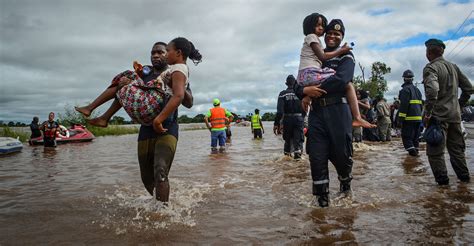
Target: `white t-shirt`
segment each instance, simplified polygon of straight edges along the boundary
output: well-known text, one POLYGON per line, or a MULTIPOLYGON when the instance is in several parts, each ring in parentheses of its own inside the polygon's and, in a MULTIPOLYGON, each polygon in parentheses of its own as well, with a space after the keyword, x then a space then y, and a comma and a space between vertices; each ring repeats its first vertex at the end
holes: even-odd
POLYGON ((321 44, 320 40, 318 36, 314 34, 310 34, 305 37, 302 49, 301 48, 300 61, 299 70, 301 70, 310 67, 322 68, 322 63, 318 58, 310 46, 312 42, 321 45, 321 44))
POLYGON ((188 80, 189 74, 188 66, 185 64, 173 64, 175 65, 171 65, 157 77, 156 81, 157 85, 161 87, 166 94, 172 96, 173 92, 171 86, 171 76, 173 72, 180 72, 185 75, 185 88, 188 84, 188 80))

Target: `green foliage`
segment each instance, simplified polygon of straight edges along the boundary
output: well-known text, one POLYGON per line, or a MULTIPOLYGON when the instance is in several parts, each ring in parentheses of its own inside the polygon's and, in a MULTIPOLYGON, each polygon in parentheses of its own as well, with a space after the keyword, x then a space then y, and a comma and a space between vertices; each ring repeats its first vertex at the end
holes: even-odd
POLYGON ((387 82, 384 75, 391 72, 391 68, 386 65, 385 63, 381 62, 373 62, 371 69, 371 77, 365 82, 361 76, 357 76, 352 80, 356 88, 368 91, 371 98, 375 98, 378 95, 383 95, 388 89, 387 82))
POLYGON ((104 128, 92 126, 88 126, 87 129, 93 133, 96 137, 102 136, 115 135, 113 136, 121 135, 132 134, 136 134, 139 132, 139 128, 134 126, 123 126, 109 125, 108 127, 104 128))
POLYGON ((125 122, 125 118, 120 116, 113 116, 109 123, 109 124, 116 125, 123 125, 125 122))
POLYGON ((182 115, 178 117, 178 123, 184 124, 189 123, 203 123, 204 121, 204 114, 199 114, 192 118, 191 118, 186 115, 182 115))
MULTIPOLYGON (((64 113, 59 113, 58 116, 58 123, 67 127, 71 126, 73 124, 81 124, 87 126, 87 124, 86 117, 80 113, 75 110, 73 106, 69 105, 64 106, 64 113)), ((92 118, 97 116, 95 112, 94 111, 91 116, 92 118)))
POLYGON ((274 121, 276 117, 276 113, 272 113, 269 112, 265 113, 262 115, 262 121, 274 121))
POLYGON ((10 137, 15 138, 19 137, 19 140, 22 142, 26 142, 29 138, 30 136, 31 135, 25 132, 18 132, 13 130, 9 127, 4 127, 0 132, 0 136, 3 137, 10 137))

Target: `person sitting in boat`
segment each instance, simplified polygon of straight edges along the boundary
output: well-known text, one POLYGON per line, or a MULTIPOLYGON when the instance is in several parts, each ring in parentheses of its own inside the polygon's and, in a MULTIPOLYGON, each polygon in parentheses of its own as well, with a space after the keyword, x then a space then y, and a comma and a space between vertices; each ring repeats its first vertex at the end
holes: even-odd
POLYGON ((36 138, 41 136, 42 135, 40 130, 39 119, 36 115, 34 118, 33 116, 33 120, 30 125, 31 134, 30 139, 36 138))
POLYGON ((40 128, 43 132, 43 138, 44 146, 47 147, 56 147, 56 132, 58 131, 59 125, 54 119, 55 115, 54 112, 50 112, 48 117, 48 121, 46 121, 42 124, 40 128))
POLYGON ((115 98, 114 102, 104 114, 96 118, 88 120, 89 124, 100 127, 107 127, 109 121, 114 114, 122 107, 135 123, 151 126, 155 118, 159 118, 160 113, 166 109, 166 101, 173 99, 173 80, 176 80, 176 76, 181 77, 181 73, 184 77, 185 89, 188 85, 189 71, 186 61, 188 57, 196 65, 201 62, 202 56, 192 43, 185 38, 179 37, 174 39, 167 45, 168 59, 171 54, 183 57, 183 61, 177 62, 173 60, 167 59, 169 67, 155 79, 145 83, 142 79, 143 75, 147 75, 151 71, 134 61, 134 71, 126 71, 121 73, 114 77, 110 86, 89 105, 81 107, 75 107, 75 110, 88 117, 92 112, 96 108, 107 101, 115 98), (183 47, 177 47, 182 43, 187 44, 183 47))

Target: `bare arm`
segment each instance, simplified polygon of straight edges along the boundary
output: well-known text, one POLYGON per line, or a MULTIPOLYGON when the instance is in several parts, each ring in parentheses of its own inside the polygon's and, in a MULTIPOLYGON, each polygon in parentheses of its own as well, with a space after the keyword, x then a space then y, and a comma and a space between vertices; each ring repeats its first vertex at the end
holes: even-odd
POLYGON ((344 54, 348 53, 351 49, 347 44, 347 43, 342 47, 333 51, 327 52, 324 51, 320 44, 313 42, 310 46, 315 54, 321 61, 325 61, 341 55, 344 54))
POLYGON ((187 108, 191 108, 193 105, 193 97, 192 92, 189 86, 189 84, 185 91, 185 95, 183 101, 182 100, 182 105, 186 107, 187 108))
POLYGON ((184 74, 180 72, 174 72, 171 77, 172 81, 172 87, 173 95, 157 117, 154 119, 153 124, 155 131, 160 132, 164 132, 167 130, 162 128, 162 124, 178 107, 182 102, 184 98, 185 94, 185 82, 186 78, 184 74))
POLYGON ((211 129, 211 127, 209 123, 208 116, 205 116, 204 119, 206 126, 210 131, 211 129))
POLYGON ((370 109, 370 106, 368 102, 364 102, 358 101, 358 104, 361 108, 366 109, 370 109))

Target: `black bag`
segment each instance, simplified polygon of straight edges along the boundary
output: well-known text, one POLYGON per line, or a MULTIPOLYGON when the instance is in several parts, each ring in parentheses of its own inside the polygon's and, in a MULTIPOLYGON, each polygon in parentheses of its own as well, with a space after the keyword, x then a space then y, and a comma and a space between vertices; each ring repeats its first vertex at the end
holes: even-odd
POLYGON ((427 144, 434 146, 437 146, 443 142, 444 140, 443 132, 441 128, 439 120, 435 117, 431 117, 428 126, 423 135, 424 138, 427 144))

